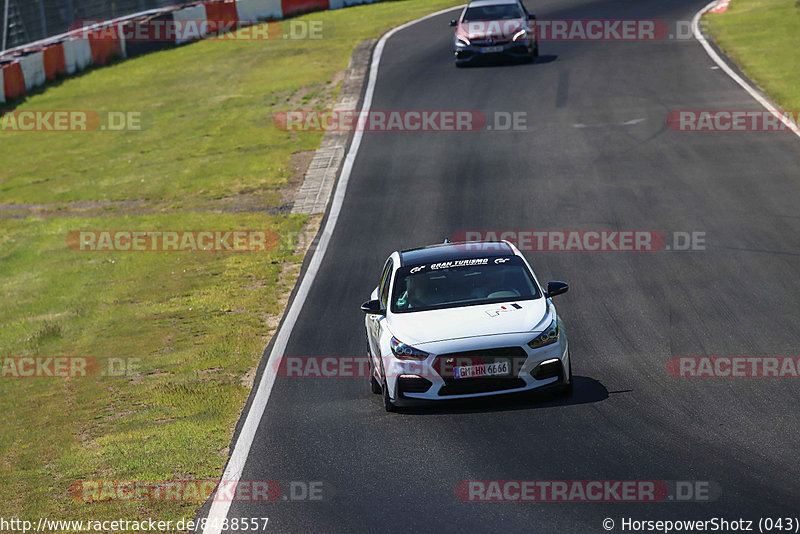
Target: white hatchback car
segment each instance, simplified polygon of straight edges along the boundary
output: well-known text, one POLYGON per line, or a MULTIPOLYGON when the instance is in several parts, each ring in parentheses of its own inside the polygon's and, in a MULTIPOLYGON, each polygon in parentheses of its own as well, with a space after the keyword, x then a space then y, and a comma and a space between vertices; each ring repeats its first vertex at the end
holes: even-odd
POLYGON ((446 243, 392 253, 385 263, 378 286, 361 308, 365 316, 372 393, 382 393, 386 411, 421 401, 457 399, 514 393, 542 388, 556 388, 567 394, 572 393, 572 374, 566 332, 550 298, 569 290, 565 282, 549 282, 544 292, 524 256, 509 242, 446 243))

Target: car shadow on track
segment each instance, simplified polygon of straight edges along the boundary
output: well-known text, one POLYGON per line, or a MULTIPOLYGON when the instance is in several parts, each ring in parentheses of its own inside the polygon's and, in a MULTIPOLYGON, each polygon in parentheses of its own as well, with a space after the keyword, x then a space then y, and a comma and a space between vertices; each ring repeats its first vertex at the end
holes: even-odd
POLYGON ((587 377, 574 375, 574 392, 569 396, 547 391, 505 395, 494 397, 487 397, 454 401, 438 401, 414 406, 402 407, 402 413, 410 415, 432 415, 482 413, 504 411, 527 410, 601 402, 609 397, 609 392, 605 386, 597 380, 587 377))
POLYGON ((536 64, 543 64, 550 63, 556 60, 558 56, 556 55, 541 55, 536 58, 535 59, 533 63, 536 64))
POLYGON ((464 65, 463 68, 470 69, 493 67, 507 67, 527 65, 536 65, 554 62, 559 57, 556 55, 540 55, 531 63, 517 60, 505 59, 506 60, 494 59, 487 59, 464 65))

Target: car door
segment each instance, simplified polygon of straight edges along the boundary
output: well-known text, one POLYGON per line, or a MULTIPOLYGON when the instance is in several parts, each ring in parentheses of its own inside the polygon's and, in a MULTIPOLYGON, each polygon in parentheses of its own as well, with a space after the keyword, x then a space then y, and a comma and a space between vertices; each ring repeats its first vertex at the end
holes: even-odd
MULTIPOLYGON (((370 353, 373 359, 373 365, 380 369, 380 340, 382 332, 382 323, 385 318, 384 316, 370 313, 367 317, 368 327, 368 335, 370 347, 370 353)), ((390 257, 383 268, 378 287, 378 298, 383 309, 387 309, 388 306, 389 290, 393 268, 393 261, 390 257)))

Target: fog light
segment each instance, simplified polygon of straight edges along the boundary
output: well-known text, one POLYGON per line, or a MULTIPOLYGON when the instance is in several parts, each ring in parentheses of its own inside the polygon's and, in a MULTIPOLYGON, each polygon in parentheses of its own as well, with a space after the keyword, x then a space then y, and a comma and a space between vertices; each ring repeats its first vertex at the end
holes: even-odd
POLYGON ((432 386, 432 382, 417 375, 403 374, 398 377, 398 391, 401 393, 424 393, 432 386))
POLYGON ((532 377, 537 380, 542 380, 554 377, 559 377, 562 373, 562 365, 560 359, 554 358, 556 359, 550 359, 540 362, 531 372, 532 377))

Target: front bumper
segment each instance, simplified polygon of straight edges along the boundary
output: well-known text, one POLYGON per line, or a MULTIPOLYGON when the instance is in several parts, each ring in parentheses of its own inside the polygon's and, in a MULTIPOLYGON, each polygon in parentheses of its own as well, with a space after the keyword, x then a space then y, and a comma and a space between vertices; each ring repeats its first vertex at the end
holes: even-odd
POLYGON ((464 46, 454 46, 454 53, 455 63, 465 64, 479 61, 483 59, 489 59, 503 57, 517 59, 529 59, 531 51, 526 41, 512 41, 507 43, 497 44, 472 44, 464 46), (494 50, 489 52, 486 50, 494 50))
MULTIPOLYGON (((516 393, 553 387, 567 384, 569 379, 569 354, 566 333, 562 332, 558 342, 533 350, 524 343, 498 346, 488 346, 484 348, 462 347, 469 350, 449 350, 429 356, 424 362, 400 360, 391 355, 384 358, 387 383, 392 399, 401 404, 405 401, 430 401, 474 398, 516 393), (506 376, 486 376, 466 378, 454 378, 454 366, 471 365, 470 358, 479 358, 481 363, 491 364, 497 361, 509 360, 511 372, 506 376)), ((525 334, 524 339, 529 342, 531 336, 525 334)))

